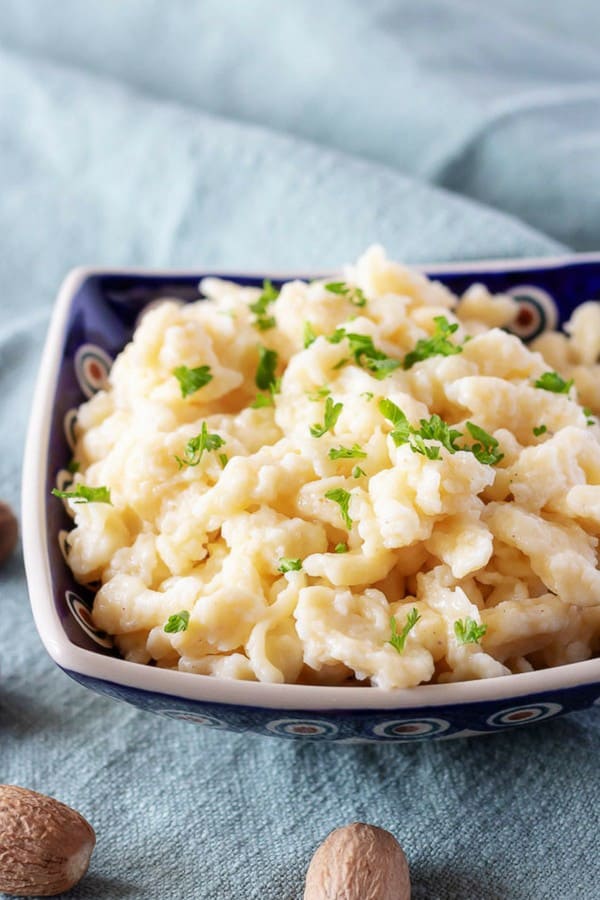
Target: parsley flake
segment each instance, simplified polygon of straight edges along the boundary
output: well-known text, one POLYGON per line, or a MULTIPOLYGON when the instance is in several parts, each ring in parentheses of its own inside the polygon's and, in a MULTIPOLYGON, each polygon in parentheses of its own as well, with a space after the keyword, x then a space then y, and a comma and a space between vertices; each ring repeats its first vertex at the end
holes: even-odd
POLYGON ((430 338, 418 340, 413 350, 407 354, 403 362, 403 369, 408 370, 416 363, 437 355, 448 356, 462 352, 462 347, 451 342, 449 338, 459 327, 457 323, 450 324, 445 316, 436 316, 433 320, 435 324, 435 329, 433 334, 430 338))
POLYGON ((266 279, 263 282, 263 288, 262 292, 257 300, 249 305, 250 310, 255 314, 255 318, 252 324, 261 331, 265 331, 275 327, 276 321, 274 317, 266 315, 269 305, 275 301, 279 295, 279 291, 275 288, 270 280, 266 279))
POLYGON ((341 446, 337 449, 333 448, 330 449, 328 455, 331 460, 355 458, 366 458, 367 454, 362 450, 358 444, 354 444, 351 448, 341 446))
POLYGON ((303 331, 303 344, 305 349, 311 346, 317 338, 317 335, 314 331, 313 327, 309 321, 305 321, 303 331))
POLYGON ((278 355, 276 351, 259 345, 259 361, 255 377, 255 382, 258 388, 262 390, 268 390, 277 383, 275 373, 278 361, 278 355))
POLYGON ((215 433, 209 433, 205 422, 202 422, 201 432, 186 443, 185 448, 185 454, 183 458, 176 455, 175 457, 180 470, 185 465, 192 467, 198 466, 205 451, 209 452, 220 448, 225 444, 225 440, 219 435, 215 433))
POLYGON ((211 381, 213 377, 210 371, 210 367, 206 365, 195 368, 189 368, 184 365, 175 368, 172 373, 180 383, 181 395, 184 398, 194 393, 211 381))
POLYGON ((302 566, 302 559, 286 558, 280 558, 279 560, 278 571, 284 574, 291 571, 297 571, 301 570, 302 566))
POLYGON ((394 647, 399 654, 402 654, 405 648, 405 643, 409 633, 416 624, 422 618, 415 607, 408 613, 405 625, 400 633, 397 630, 396 618, 392 616, 390 620, 391 632, 391 637, 388 642, 394 647))
POLYGON ((533 427, 533 433, 536 437, 541 435, 547 432, 547 427, 544 423, 539 426, 533 427))
POLYGON ((71 459, 67 466, 67 471, 72 474, 74 474, 78 472, 80 468, 80 464, 76 459, 71 459))
POLYGON ((366 476, 366 474, 364 470, 357 465, 353 467, 352 473, 352 477, 356 479, 366 476))
MULTIPOLYGON (((385 353, 374 346, 372 336, 346 332, 344 327, 336 329, 327 339, 331 343, 338 344, 344 339, 348 340, 351 352, 356 364, 370 371, 376 379, 382 380, 402 365, 399 361, 389 357, 385 353)), ((347 357, 338 363, 334 368, 338 368, 347 362, 347 357)))
POLYGON ((163 629, 167 633, 177 633, 186 631, 188 629, 190 614, 188 610, 183 610, 178 613, 170 615, 163 629))
POLYGON ((324 420, 323 425, 316 423, 310 427, 310 434, 315 438, 319 438, 332 429, 335 425, 343 408, 343 402, 334 403, 332 398, 328 396, 325 403, 324 420))
POLYGON ((556 371, 547 371, 534 382, 534 387, 555 393, 561 393, 568 394, 570 389, 574 383, 573 378, 566 382, 556 371))
POLYGON ((103 503, 112 504, 110 493, 110 489, 105 486, 95 487, 87 486, 83 484, 77 484, 73 490, 62 491, 55 488, 50 492, 55 496, 64 499, 70 499, 77 503, 99 502, 103 503))
POLYGON ((363 307, 367 305, 367 300, 363 292, 360 288, 348 285, 346 282, 331 282, 325 285, 325 288, 328 292, 344 296, 356 307, 363 307))
POLYGON ((227 464, 229 460, 229 459, 227 455, 228 454, 222 453, 218 455, 218 457, 219 461, 223 469, 224 469, 227 464))
POLYGON ((470 447, 461 448, 473 453, 477 460, 484 464, 494 465, 504 458, 504 454, 498 451, 499 445, 498 441, 491 435, 482 428, 469 421, 466 424, 467 429, 476 442, 470 447))
POLYGON ((341 516, 347 528, 351 530, 353 522, 349 514, 349 506, 351 498, 351 494, 343 488, 329 490, 325 493, 325 497, 330 500, 337 503, 340 507, 341 516))
POLYGON ((588 417, 586 420, 586 424, 589 426, 596 424, 596 422, 593 411, 590 407, 583 407, 583 412, 586 417, 588 417))
POLYGON ((460 619, 454 622, 454 630, 457 640, 460 644, 474 643, 478 643, 485 634, 487 630, 487 624, 478 625, 476 621, 467 616, 464 620, 460 619))
POLYGON ((348 551, 348 547, 346 543, 342 542, 341 542, 335 545, 334 552, 339 554, 342 553, 347 553, 348 551))
POLYGON ((258 394, 252 403, 250 404, 251 408, 256 409, 274 406, 274 397, 272 393, 267 394, 258 394))
POLYGON ((326 397, 330 395, 331 391, 327 385, 323 385, 322 387, 318 388, 311 392, 307 392, 308 399, 315 402, 326 397))

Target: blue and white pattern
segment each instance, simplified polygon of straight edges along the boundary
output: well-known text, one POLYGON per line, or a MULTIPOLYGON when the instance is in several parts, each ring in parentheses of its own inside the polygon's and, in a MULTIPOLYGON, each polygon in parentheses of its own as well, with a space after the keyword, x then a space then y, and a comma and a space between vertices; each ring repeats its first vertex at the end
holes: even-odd
POLYGON ((519 311, 508 330, 519 337, 525 342, 531 341, 545 331, 556 329, 559 319, 558 308, 551 295, 546 291, 538 287, 529 284, 516 286, 505 291, 519 304, 519 311))
POLYGON ((91 604, 86 603, 79 595, 72 591, 68 590, 65 595, 66 604, 74 619, 81 629, 98 645, 105 648, 113 648, 113 643, 112 638, 95 626, 91 617, 91 604))
POLYGON ((330 738, 338 734, 339 729, 331 722, 326 720, 320 719, 281 718, 270 722, 266 725, 267 730, 272 733, 281 736, 291 738, 302 738, 317 739, 330 738))
POLYGON ((90 398, 101 389, 105 387, 113 360, 109 354, 95 344, 85 343, 80 346, 75 354, 74 365, 77 379, 82 392, 86 398, 90 398))
POLYGON ((450 722, 444 719, 419 717, 414 719, 409 718, 395 719, 378 724, 373 729, 373 734, 379 737, 394 740, 400 739, 405 741, 416 740, 438 736, 450 728, 450 722))
POLYGON ((550 703, 531 704, 517 706, 513 706, 495 713, 488 718, 487 722, 490 726, 502 728, 536 722, 557 715, 563 711, 563 705, 556 703, 550 703))

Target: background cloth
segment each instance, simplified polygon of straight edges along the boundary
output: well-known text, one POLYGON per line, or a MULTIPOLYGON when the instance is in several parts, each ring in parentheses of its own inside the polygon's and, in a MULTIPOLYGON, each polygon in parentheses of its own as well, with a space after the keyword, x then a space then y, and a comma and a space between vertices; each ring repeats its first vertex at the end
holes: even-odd
MULTIPOLYGON (((0 16, 0 495, 17 507, 25 427, 39 355, 56 289, 68 268, 81 264, 243 268, 333 268, 377 240, 391 256, 412 262, 549 254, 570 248, 598 250, 600 219, 598 178, 600 62, 596 46, 600 9, 595 2, 468 2, 464 0, 328 0, 193 2, 189 0, 62 0, 3 0, 0 16)), ((330 830, 358 818, 392 830, 408 853, 416 900, 598 900, 598 864, 600 712, 596 710, 486 739, 390 746, 330 746, 222 733, 156 717, 90 693, 56 670, 41 646, 29 610, 21 556, 18 552, 0 574, 0 779, 51 794, 81 810, 97 830, 98 843, 87 878, 70 895, 75 900, 239 900, 299 900, 310 855, 330 830)))

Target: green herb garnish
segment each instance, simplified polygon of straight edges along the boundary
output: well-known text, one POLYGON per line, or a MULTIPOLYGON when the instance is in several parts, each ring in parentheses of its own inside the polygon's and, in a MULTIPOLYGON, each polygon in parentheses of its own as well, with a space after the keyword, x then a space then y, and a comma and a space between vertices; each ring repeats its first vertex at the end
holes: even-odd
POLYGON ((332 429, 335 425, 343 408, 343 402, 334 403, 332 398, 328 396, 325 403, 324 418, 323 426, 317 423, 310 427, 310 433, 314 438, 319 438, 332 429))
POLYGON ((169 633, 177 633, 186 631, 188 629, 190 614, 188 610, 183 610, 178 613, 169 616, 169 618, 163 628, 164 632, 169 633))
POLYGON ((349 529, 351 529, 353 522, 349 514, 349 506, 351 498, 351 494, 343 489, 339 488, 330 490, 325 493, 326 498, 335 502, 340 506, 341 515, 345 525, 349 529))
POLYGON ((348 547, 346 543, 342 542, 341 542, 335 545, 334 552, 339 554, 348 552, 348 547))
POLYGON ((307 320, 304 324, 303 335, 303 344, 305 349, 311 346, 317 338, 317 336, 310 322, 307 320))
POLYGON ((71 459, 67 466, 67 471, 72 474, 74 474, 78 472, 80 468, 80 464, 76 459, 71 459))
POLYGON ((223 453, 222 453, 218 455, 218 458, 222 468, 224 469, 227 464, 229 460, 227 454, 223 453))
POLYGON ((462 352, 462 347, 451 342, 449 336, 456 332, 459 327, 457 323, 450 324, 445 316, 436 316, 433 320, 435 324, 434 334, 429 338, 419 340, 413 350, 407 354, 403 362, 403 369, 408 370, 416 363, 436 355, 449 356, 462 352))
POLYGON ((390 400, 385 398, 379 401, 378 407, 383 416, 391 422, 394 427, 390 435, 397 446, 408 443, 412 429, 404 412, 395 404, 390 400))
POLYGON ((278 567, 278 571, 285 574, 290 571, 297 571, 301 570, 302 566, 302 559, 284 558, 280 558, 278 567))
POLYGON ((270 280, 266 279, 263 282, 263 288, 262 292, 257 300, 249 305, 250 310, 255 314, 255 319, 252 324, 262 331, 268 330, 275 326, 276 322, 275 318, 266 314, 269 305, 275 301, 279 295, 279 291, 275 288, 270 280))
POLYGON ((102 503, 112 504, 110 493, 110 489, 105 486, 95 487, 87 486, 83 484, 79 484, 72 490, 63 491, 55 488, 50 492, 55 496, 64 499, 70 499, 77 503, 99 502, 102 503))
POLYGON ((256 409, 274 406, 274 397, 272 393, 267 394, 258 394, 254 400, 250 405, 251 408, 256 409))
POLYGON ((210 371, 210 367, 206 365, 194 368, 189 368, 183 365, 177 367, 173 370, 173 374, 179 382, 181 391, 181 396, 184 398, 194 393, 211 381, 213 377, 210 371))
POLYGON ((391 617, 390 621, 391 631, 391 636, 389 642, 399 654, 403 653, 407 636, 412 629, 421 618, 416 608, 413 608, 408 614, 405 624, 401 632, 397 632, 397 625, 395 617, 391 617))
POLYGON ((255 384, 262 390, 267 390, 277 383, 275 373, 278 361, 278 355, 276 351, 259 345, 259 361, 255 376, 255 384))
POLYGON ((345 296, 355 307, 365 307, 367 300, 363 292, 359 287, 351 286, 344 282, 332 282, 325 285, 325 288, 328 292, 345 296))
POLYGON ((590 407, 584 407, 583 410, 584 415, 587 417, 586 424, 589 426, 596 424, 596 422, 593 411, 590 407))
MULTIPOLYGON (((368 335, 346 332, 344 327, 336 329, 327 339, 330 343, 338 344, 344 339, 348 340, 351 352, 356 364, 370 371, 377 380, 382 380, 401 365, 399 361, 391 358, 374 346, 372 338, 368 335)), ((338 368, 348 360, 346 358, 338 363, 334 368, 338 368)))
POLYGON ((357 465, 352 469, 352 477, 356 479, 366 476, 366 474, 364 470, 357 465))
POLYGON ((362 450, 358 444, 354 444, 351 448, 341 446, 337 449, 333 448, 330 449, 328 455, 331 460, 355 458, 366 458, 367 454, 362 450))
POLYGON ((533 427, 533 433, 535 436, 539 436, 547 432, 547 427, 544 423, 539 426, 533 427))
POLYGON ((534 387, 555 393, 562 393, 567 394, 574 383, 573 378, 566 382, 556 371, 550 371, 545 373, 534 382, 534 387))
POLYGON ((467 616, 464 620, 460 619, 454 622, 454 631, 458 642, 462 644, 473 643, 478 643, 485 634, 487 630, 487 624, 478 625, 476 621, 467 616))
POLYGON ((307 392, 307 396, 311 401, 315 402, 326 397, 330 395, 331 391, 327 385, 323 385, 323 386, 311 392, 307 392))
POLYGON ((470 447, 466 447, 460 448, 472 452, 478 461, 484 464, 495 465, 504 458, 504 454, 498 451, 499 445, 497 440, 482 428, 467 420, 466 425, 469 432, 476 442, 470 447))
POLYGON ((202 422, 201 432, 186 443, 185 448, 185 454, 183 458, 176 455, 175 458, 180 469, 185 465, 193 467, 199 464, 204 453, 218 449, 225 444, 225 440, 219 435, 215 433, 209 433, 205 422, 202 422))

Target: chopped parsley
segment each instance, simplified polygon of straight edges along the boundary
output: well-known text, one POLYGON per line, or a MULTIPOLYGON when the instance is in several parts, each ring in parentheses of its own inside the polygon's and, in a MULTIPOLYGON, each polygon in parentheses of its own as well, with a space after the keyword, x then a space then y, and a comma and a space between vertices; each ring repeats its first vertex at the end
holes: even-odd
POLYGON ((476 621, 467 616, 464 620, 460 619, 454 622, 454 630, 457 640, 461 644, 474 643, 478 643, 485 634, 487 630, 487 624, 478 625, 476 621))
POLYGON ((332 429, 335 425, 343 408, 343 402, 334 403, 332 398, 328 396, 325 403, 324 420, 323 425, 316 423, 310 427, 310 434, 315 438, 319 438, 332 429))
POLYGON ((466 425, 469 432, 476 442, 470 447, 466 447, 460 448, 471 451, 478 461, 485 464, 493 465, 504 459, 504 454, 498 451, 499 445, 498 441, 491 435, 482 428, 467 420, 466 425))
POLYGON ((279 560, 278 571, 284 574, 291 571, 297 571, 301 570, 302 566, 302 559, 286 558, 280 558, 279 560))
POLYGON ((471 452, 481 463, 493 465, 497 463, 504 457, 498 449, 499 445, 497 440, 482 428, 469 421, 466 426, 475 443, 470 446, 461 446, 456 443, 463 435, 461 431, 450 426, 435 413, 428 419, 420 419, 419 429, 411 425, 403 411, 389 399, 385 398, 379 402, 379 409, 382 414, 394 426, 390 434, 397 447, 407 443, 413 452, 426 456, 430 460, 440 460, 440 446, 433 446, 425 441, 436 441, 453 455, 460 450, 471 452))
POLYGON ((227 464, 229 460, 229 459, 227 455, 228 454, 222 453, 218 455, 218 457, 219 461, 223 469, 224 469, 227 464))
POLYGON ((188 610, 183 610, 178 613, 170 615, 163 629, 167 633, 177 633, 186 631, 188 629, 190 614, 188 610))
POLYGON ((177 379, 180 385, 181 395, 184 398, 194 393, 211 381, 213 377, 210 370, 210 367, 206 365, 194 368, 189 368, 184 365, 176 367, 173 371, 173 374, 177 379))
POLYGON ((274 406, 274 397, 272 392, 268 394, 258 394, 252 403, 250 404, 251 408, 256 409, 267 407, 274 406))
POLYGON ((405 643, 409 633, 416 624, 421 618, 416 608, 413 608, 408 614, 405 624, 401 632, 397 632, 397 625, 395 617, 392 616, 390 620, 391 632, 391 637, 388 642, 394 647, 399 654, 403 653, 405 647, 405 643))
POLYGON ((315 402, 330 395, 331 392, 329 387, 326 385, 321 386, 323 387, 318 388, 311 392, 307 392, 307 396, 311 401, 315 402))
POLYGON ((573 378, 566 382, 556 371, 547 371, 534 382, 534 387, 555 393, 562 393, 567 394, 574 383, 573 378))
POLYGON ((349 506, 351 498, 351 494, 343 488, 329 490, 325 494, 326 498, 335 502, 339 505, 342 518, 347 528, 351 530, 353 522, 349 514, 349 506))
POLYGON ((259 361, 255 376, 255 382, 258 388, 262 390, 268 390, 277 383, 275 372, 278 364, 278 355, 276 351, 259 345, 259 361))
POLYGON ((346 543, 342 542, 341 542, 335 545, 334 552, 340 554, 347 553, 348 551, 348 547, 346 543))
POLYGON ((263 282, 263 289, 261 294, 257 300, 249 306, 250 310, 255 314, 255 318, 252 324, 260 330, 263 331, 273 328, 276 324, 275 318, 267 315, 267 310, 270 304, 274 302, 279 295, 279 291, 275 288, 270 280, 266 279, 263 282))
POLYGON ((434 334, 429 338, 419 340, 412 351, 407 354, 403 362, 403 369, 408 370, 416 363, 437 355, 448 356, 462 352, 462 347, 450 342, 450 335, 454 334, 459 327, 457 323, 450 324, 445 316, 436 316, 433 320, 435 324, 434 334))
MULTIPOLYGON (((374 346, 372 336, 346 332, 345 328, 339 327, 328 338, 328 342, 336 344, 347 338, 351 352, 356 364, 370 371, 377 380, 382 380, 401 365, 400 361, 388 357, 385 353, 374 346)), ((334 368, 338 368, 349 360, 345 358, 338 363, 334 368)))
POLYGON ((64 499, 70 499, 77 503, 99 502, 102 503, 112 504, 110 493, 110 489, 105 486, 95 487, 87 486, 83 484, 79 484, 72 490, 63 491, 55 488, 51 493, 55 496, 64 499))
POLYGON ((78 472, 80 468, 80 464, 76 459, 71 459, 67 466, 67 471, 72 474, 74 474, 78 472))
POLYGON ((367 300, 362 290, 357 287, 348 285, 346 282, 331 282, 325 285, 325 288, 328 292, 344 296, 356 307, 362 307, 366 306, 367 300))
POLYGON ((305 320, 303 331, 303 344, 305 349, 311 346, 317 338, 317 336, 310 322, 305 320))
POLYGON ((361 477, 366 476, 366 474, 363 469, 357 465, 353 467, 352 473, 352 477, 356 479, 360 478, 361 477))
POLYGON ((583 410, 584 415, 587 417, 586 422, 588 426, 594 425, 596 422, 593 411, 590 407, 584 407, 583 410))
POLYGON ((205 422, 202 422, 201 432, 186 443, 185 448, 185 454, 183 458, 176 455, 175 458, 180 469, 185 465, 192 467, 197 466, 200 462, 205 451, 209 452, 220 448, 225 444, 225 440, 219 435, 215 433, 209 433, 205 422))
POLYGON ((355 443, 351 448, 341 446, 337 449, 333 448, 330 449, 328 455, 330 459, 335 460, 339 459, 362 458, 366 458, 367 454, 361 449, 359 445, 355 443))
POLYGON ((541 435, 547 432, 547 426, 544 424, 539 425, 541 426, 537 426, 533 427, 533 433, 536 437, 541 435))

